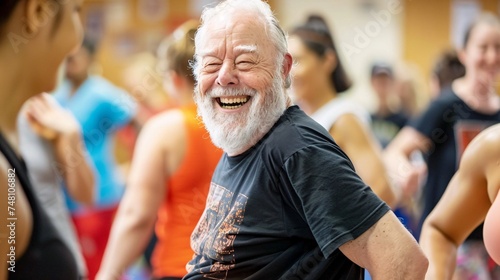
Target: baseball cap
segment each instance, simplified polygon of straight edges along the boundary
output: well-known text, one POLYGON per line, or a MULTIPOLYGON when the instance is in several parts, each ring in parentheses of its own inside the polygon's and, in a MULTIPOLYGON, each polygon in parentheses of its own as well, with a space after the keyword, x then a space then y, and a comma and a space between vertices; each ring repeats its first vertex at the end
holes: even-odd
POLYGON ((393 77, 393 70, 391 66, 389 64, 385 63, 376 63, 372 65, 371 72, 371 76, 386 75, 390 77, 393 77))

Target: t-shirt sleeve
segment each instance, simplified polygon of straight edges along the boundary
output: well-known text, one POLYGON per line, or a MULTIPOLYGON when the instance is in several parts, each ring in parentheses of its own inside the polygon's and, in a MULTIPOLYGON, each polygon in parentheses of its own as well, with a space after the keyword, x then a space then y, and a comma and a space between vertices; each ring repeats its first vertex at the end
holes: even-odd
POLYGON ((312 146, 299 150, 284 162, 285 184, 291 188, 288 198, 308 225, 325 258, 329 256, 340 246, 346 242, 357 238, 377 222, 389 209, 387 205, 377 197, 355 172, 351 162, 343 152, 335 144, 312 146))
POLYGON ((110 88, 110 90, 100 96, 104 99, 103 105, 103 109, 105 117, 110 123, 111 127, 118 128, 124 125, 130 121, 136 113, 137 109, 137 105, 135 101, 125 92, 117 88, 110 88))
POLYGON ((429 139, 433 139, 435 132, 436 134, 436 129, 441 128, 445 119, 445 113, 448 106, 444 99, 440 99, 432 102, 429 106, 422 114, 408 122, 408 125, 414 128, 429 139))

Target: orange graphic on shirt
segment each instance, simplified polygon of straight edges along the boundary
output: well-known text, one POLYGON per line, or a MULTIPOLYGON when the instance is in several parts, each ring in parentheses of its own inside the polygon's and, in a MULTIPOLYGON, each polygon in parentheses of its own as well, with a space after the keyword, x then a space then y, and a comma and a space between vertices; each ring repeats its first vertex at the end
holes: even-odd
MULTIPOLYGON (((208 197, 205 210, 191 237, 191 246, 196 255, 202 256, 198 263, 202 263, 208 259, 215 261, 207 270, 204 269, 199 271, 205 278, 212 279, 226 279, 228 271, 235 267, 234 242, 239 230, 239 226, 242 224, 248 197, 242 194, 238 194, 233 204, 234 193, 223 187, 212 183, 208 197)), ((191 271, 196 264, 189 263, 188 270, 191 271)))

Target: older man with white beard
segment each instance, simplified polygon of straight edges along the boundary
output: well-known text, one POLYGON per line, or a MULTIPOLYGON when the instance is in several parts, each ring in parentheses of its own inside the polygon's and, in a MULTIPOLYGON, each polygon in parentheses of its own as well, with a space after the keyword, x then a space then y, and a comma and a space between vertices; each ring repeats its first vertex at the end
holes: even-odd
POLYGON ((214 143, 225 151, 213 176, 205 211, 191 237, 191 244, 195 254, 187 266, 188 272, 185 279, 363 279, 363 268, 367 269, 374 279, 423 279, 428 264, 417 243, 389 209, 360 179, 349 160, 323 128, 308 117, 297 107, 292 105, 285 91, 290 85, 289 74, 293 59, 287 51, 286 37, 267 4, 258 0, 229 0, 204 11, 201 25, 195 38, 196 48, 193 70, 197 81, 195 96, 199 112, 214 143))

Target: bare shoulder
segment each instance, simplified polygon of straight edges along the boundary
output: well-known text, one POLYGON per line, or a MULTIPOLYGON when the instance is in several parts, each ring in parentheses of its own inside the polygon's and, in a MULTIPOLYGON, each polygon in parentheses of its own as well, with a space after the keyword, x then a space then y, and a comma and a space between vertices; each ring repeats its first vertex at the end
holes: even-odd
POLYGON ((172 109, 158 114, 149 119, 146 123, 141 131, 141 137, 145 137, 149 138, 154 141, 151 137, 158 138, 175 138, 182 130, 184 126, 184 117, 181 110, 176 109, 172 109))
POLYGON ((142 147, 146 146, 147 148, 156 150, 162 154, 169 154, 173 151, 176 152, 180 152, 178 148, 183 146, 186 139, 186 133, 184 116, 181 110, 177 109, 173 109, 161 113, 154 116, 146 122, 140 133, 139 138, 138 145, 142 147))
POLYGON ((336 141, 344 143, 345 142, 349 143, 350 141, 365 139, 366 133, 363 123, 353 114, 349 113, 341 116, 337 120, 330 130, 330 132, 336 141))
POLYGON ((351 113, 346 113, 348 114, 344 114, 338 118, 333 127, 338 129, 341 130, 346 130, 346 131, 354 129, 361 129, 364 125, 361 121, 355 114, 351 113))
POLYGON ((181 110, 177 109, 171 109, 158 114, 152 117, 146 123, 144 127, 150 130, 161 129, 163 133, 168 133, 172 131, 165 132, 165 130, 169 130, 174 129, 180 126, 184 125, 184 117, 181 110))

